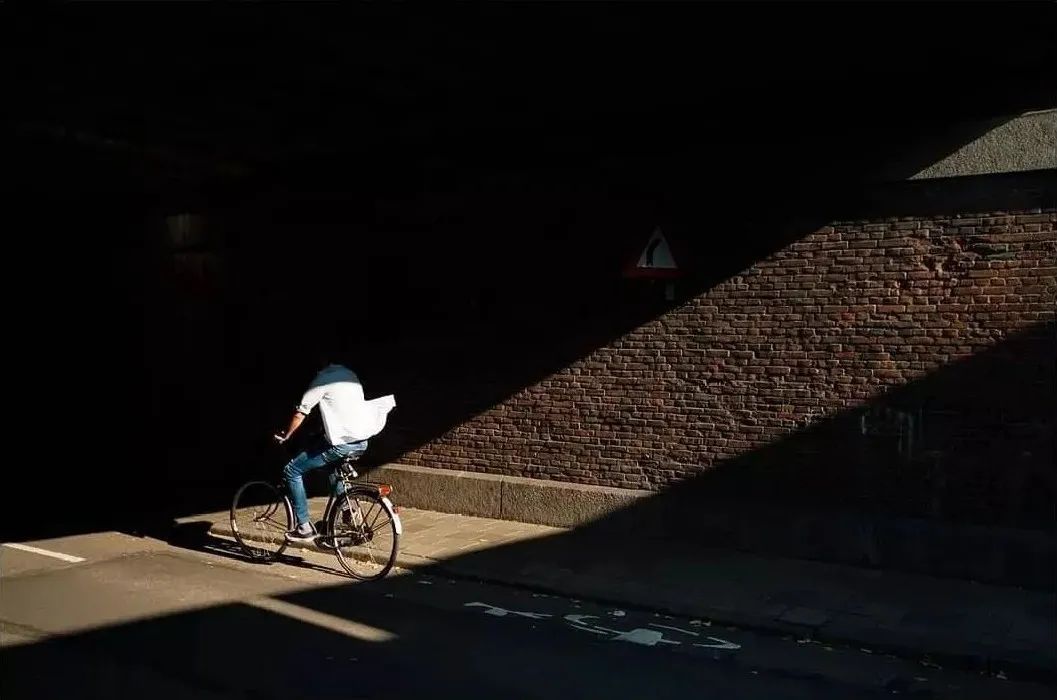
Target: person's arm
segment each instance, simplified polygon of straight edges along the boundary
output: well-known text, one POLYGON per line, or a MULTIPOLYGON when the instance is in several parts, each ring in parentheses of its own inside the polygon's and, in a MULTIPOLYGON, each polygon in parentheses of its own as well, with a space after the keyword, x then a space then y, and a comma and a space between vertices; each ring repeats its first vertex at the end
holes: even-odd
POLYGON ((326 385, 313 382, 302 398, 300 403, 291 417, 287 429, 283 432, 274 436, 274 438, 277 442, 282 443, 289 439, 296 431, 300 426, 305 418, 321 400, 326 390, 326 385))
POLYGON ((306 415, 296 411, 291 417, 289 424, 286 430, 273 436, 277 442, 282 443, 289 439, 295 433, 302 423, 306 415))

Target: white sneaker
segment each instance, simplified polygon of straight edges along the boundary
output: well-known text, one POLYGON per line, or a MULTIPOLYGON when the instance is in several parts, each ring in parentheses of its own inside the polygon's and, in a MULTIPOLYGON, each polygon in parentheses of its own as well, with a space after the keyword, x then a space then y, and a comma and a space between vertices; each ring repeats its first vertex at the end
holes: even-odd
POLYGON ((285 534, 285 538, 288 543, 297 544, 305 544, 314 542, 317 536, 315 530, 308 526, 308 532, 305 531, 299 526, 293 530, 289 531, 285 534))

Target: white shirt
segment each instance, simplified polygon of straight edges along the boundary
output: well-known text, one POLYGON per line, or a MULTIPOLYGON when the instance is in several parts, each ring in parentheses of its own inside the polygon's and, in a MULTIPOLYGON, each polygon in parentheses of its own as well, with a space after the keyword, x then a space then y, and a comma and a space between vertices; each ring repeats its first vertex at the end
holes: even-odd
POLYGON ((341 365, 331 364, 319 372, 310 385, 296 411, 307 416, 315 406, 319 405, 327 439, 333 445, 365 440, 379 433, 385 426, 388 413, 395 405, 395 396, 389 395, 365 402, 363 390, 356 373, 341 365))

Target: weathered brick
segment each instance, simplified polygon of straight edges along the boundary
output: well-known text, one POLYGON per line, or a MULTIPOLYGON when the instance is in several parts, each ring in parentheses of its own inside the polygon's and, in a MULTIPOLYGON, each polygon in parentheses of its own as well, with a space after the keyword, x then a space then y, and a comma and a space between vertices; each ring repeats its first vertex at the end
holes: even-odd
MULTIPOLYGON (((656 490, 714 466, 734 468, 762 446, 777 444, 875 400, 879 392, 898 389, 958 361, 971 358, 1043 323, 1054 323, 1057 287, 1057 236, 1052 229, 1057 213, 1049 211, 969 212, 960 217, 898 217, 890 221, 841 222, 818 229, 644 325, 628 330, 574 363, 478 413, 404 457, 409 463, 656 490), (984 260, 981 255, 1000 255, 1005 258, 984 260)), ((959 415, 929 428, 951 433, 946 449, 968 449, 972 436, 963 436, 959 415)), ((960 496, 956 507, 984 509, 983 497, 960 496)), ((885 496, 910 508, 921 492, 885 496)), ((1019 451, 1031 425, 1007 439, 1019 451)), ((985 481, 997 475, 976 475, 985 481)))

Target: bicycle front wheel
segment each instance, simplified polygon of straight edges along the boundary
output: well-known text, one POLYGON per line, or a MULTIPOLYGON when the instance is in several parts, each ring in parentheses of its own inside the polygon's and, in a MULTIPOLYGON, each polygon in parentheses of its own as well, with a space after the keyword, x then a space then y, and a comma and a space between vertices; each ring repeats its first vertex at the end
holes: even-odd
POLYGON ((292 527, 292 512, 288 501, 283 494, 275 485, 262 481, 252 481, 243 485, 236 493, 231 508, 231 527, 235 538, 246 555, 256 561, 271 561, 277 558, 287 546, 285 535, 292 527))
POLYGON ((329 540, 343 568, 353 577, 364 581, 381 579, 390 571, 395 562, 402 528, 399 517, 389 501, 371 489, 350 491, 338 498, 338 502, 331 511, 328 526, 329 540))

